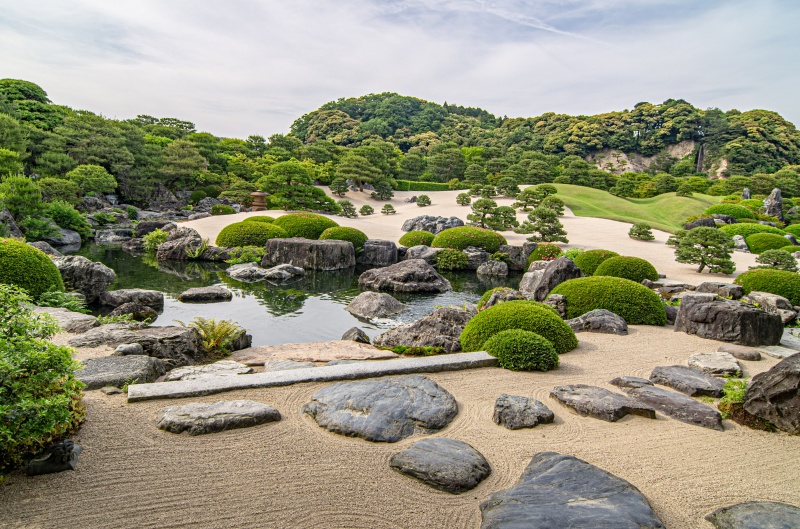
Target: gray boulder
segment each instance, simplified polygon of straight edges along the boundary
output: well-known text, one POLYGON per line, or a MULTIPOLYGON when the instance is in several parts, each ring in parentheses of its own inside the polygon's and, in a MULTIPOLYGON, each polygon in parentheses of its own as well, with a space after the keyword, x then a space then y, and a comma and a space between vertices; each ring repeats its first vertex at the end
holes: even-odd
POLYGON ((197 249, 202 243, 202 238, 196 230, 184 227, 179 227, 170 231, 166 242, 159 245, 156 252, 156 258, 159 261, 176 260, 188 260, 190 251, 197 249))
POLYGON ((790 233, 785 233, 787 234, 782 235, 789 241, 791 245, 795 245, 796 247, 799 243, 800 244, 797 239, 794 235, 790 233))
POLYGON ((682 422, 712 429, 723 431, 722 420, 719 412, 685 395, 654 386, 642 386, 628 390, 628 396, 632 399, 651 407, 664 414, 682 422))
MULTIPOLYGON (((544 268, 534 270, 530 270, 523 275, 519 287, 519 291, 533 297, 533 293, 544 274, 544 268)), ((536 263, 535 261, 531 266, 533 267, 536 263)))
POLYGON ((419 230, 426 231, 437 234, 446 229, 463 226, 464 222, 456 217, 447 218, 437 216, 423 215, 406 220, 401 229, 406 232, 419 230))
POLYGON ((538 243, 529 242, 525 242, 522 246, 500 245, 498 252, 508 254, 510 262, 508 264, 509 270, 514 271, 525 271, 527 266, 527 260, 532 252, 536 249, 538 243))
POLYGON ((744 302, 757 305, 763 310, 771 314, 779 315, 784 326, 796 318, 797 314, 790 301, 786 298, 778 295, 765 292, 752 291, 741 299, 744 302))
POLYGON ((393 241, 373 239, 368 239, 364 244, 362 252, 357 257, 357 263, 363 265, 381 267, 389 266, 398 262, 398 257, 397 246, 393 241))
POLYGON ((283 281, 304 275, 305 273, 303 269, 287 264, 278 265, 270 268, 264 268, 254 263, 246 263, 242 264, 234 265, 226 269, 226 273, 233 279, 244 282, 254 282, 264 280, 279 281, 283 281))
POLYGON ((82 256, 71 255, 53 258, 53 262, 59 270, 67 288, 77 291, 84 295, 88 303, 92 303, 107 291, 108 287, 116 278, 115 271, 99 262, 94 262, 82 256))
POLYGON ((355 436, 376 442, 396 442, 419 433, 432 433, 446 427, 455 417, 458 410, 455 398, 439 385, 423 375, 407 375, 333 384, 316 392, 309 403, 304 404, 303 412, 309 414, 321 426, 333 432, 348 436, 355 436))
POLYGON ((379 291, 410 292, 443 292, 453 290, 448 280, 443 277, 429 264, 425 261, 420 259, 409 259, 384 268, 368 270, 362 273, 358 280, 360 288, 365 289, 379 291))
POLYGON ((466 311, 456 308, 441 308, 416 321, 398 326, 375 337, 372 344, 378 347, 386 347, 390 348, 400 345, 422 347, 426 346, 441 347, 448 353, 458 352, 462 349, 459 338, 468 321, 476 314, 473 310, 466 311))
POLYGON ((688 365, 715 376, 727 376, 740 377, 742 373, 741 367, 737 360, 729 353, 721 352, 706 352, 691 355, 688 360, 688 365))
POLYGON ((704 282, 697 286, 696 291, 698 293, 711 293, 719 296, 736 300, 740 299, 745 294, 742 286, 731 283, 719 282, 704 282))
POLYGON ((716 228, 717 226, 714 218, 702 218, 688 223, 684 225, 683 229, 688 231, 695 228, 700 227, 709 227, 716 228))
POLYGON ((71 333, 83 333, 94 327, 99 326, 98 319, 90 314, 86 314, 70 311, 64 308, 48 307, 36 307, 33 312, 40 313, 47 313, 54 317, 58 322, 61 331, 71 333))
POLYGON ((342 335, 341 340, 346 340, 353 341, 359 343, 370 344, 370 338, 364 331, 357 327, 353 327, 342 335))
POLYGON ((228 360, 222 360, 210 364, 195 366, 187 366, 174 369, 168 373, 164 380, 165 381, 192 380, 249 374, 253 372, 252 368, 234 361, 228 360))
POLYGON ((744 188, 741 195, 742 199, 743 200, 747 200, 751 199, 751 190, 748 188, 744 188))
POLYGON ((133 230, 125 228, 96 230, 94 236, 95 244, 102 245, 120 244, 133 238, 133 230))
POLYGON ((70 229, 60 228, 58 235, 51 237, 47 237, 42 240, 65 252, 77 251, 81 245, 81 238, 78 232, 70 229))
POLYGON ((219 432, 232 429, 248 427, 281 420, 281 415, 276 409, 264 404, 248 400, 237 400, 233 401, 222 401, 211 403, 195 403, 179 406, 170 406, 163 409, 157 416, 157 428, 177 434, 187 431, 191 435, 199 435, 219 432))
POLYGON ((697 335, 704 338, 753 346, 758 345, 776 345, 780 343, 783 330, 783 325, 780 317, 738 301, 722 299, 712 294, 688 294, 683 296, 675 324, 675 330, 697 335))
POLYGON ((326 271, 350 268, 354 267, 356 263, 354 246, 349 241, 331 240, 313 240, 301 238, 288 238, 286 239, 272 239, 267 241, 266 254, 261 263, 262 267, 267 268, 282 264, 288 264, 306 270, 322 270, 326 271))
POLYGON ((767 371, 754 376, 746 392, 745 397, 744 409, 751 414, 770 422, 780 429, 795 435, 800 434, 800 352, 784 359, 767 371))
POLYGON ((463 250, 463 252, 468 258, 466 269, 471 270, 476 270, 484 263, 488 262, 490 254, 485 249, 474 247, 468 247, 463 250))
POLYGON ((27 244, 40 250, 46 254, 51 256, 60 257, 64 255, 46 242, 42 241, 36 241, 27 243, 27 244))
POLYGON ((205 197, 199 201, 195 206, 192 211, 195 212, 206 213, 210 212, 214 205, 221 204, 225 203, 225 201, 212 197, 205 197))
POLYGON ((555 309, 563 320, 566 318, 567 305, 567 301, 565 296, 560 294, 549 294, 547 298, 543 302, 544 304, 549 306, 555 309))
POLYGON ((678 315, 679 309, 677 306, 671 305, 665 305, 664 307, 667 319, 667 325, 674 325, 678 315))
POLYGON ((105 292, 99 299, 100 304, 105 306, 116 307, 126 303, 136 303, 148 306, 157 310, 163 309, 164 301, 164 294, 160 291, 140 289, 120 289, 105 292))
POLYGON ((784 503, 760 501, 751 501, 737 504, 719 509, 707 515, 705 519, 718 529, 795 529, 800 527, 800 508, 784 503))
POLYGON ((141 238, 157 229, 168 232, 178 227, 176 224, 168 220, 143 220, 138 223, 133 234, 137 238, 141 238))
POLYGON ((679 365, 671 366, 658 366, 652 370, 649 380, 655 384, 665 385, 690 396, 707 396, 717 398, 723 397, 723 391, 724 381, 707 374, 701 370, 691 367, 679 365))
POLYGON ((419 480, 435 489, 454 494, 459 494, 474 488, 491 473, 491 467, 483 455, 467 443, 449 438, 435 438, 420 440, 407 449, 393 455, 390 460, 390 467, 399 472, 419 480))
POLYGON ((507 264, 501 261, 490 260, 480 265, 477 269, 477 274, 479 275, 495 277, 504 277, 508 276, 509 268, 507 264))
POLYGON ((628 329, 627 324, 622 317, 604 309, 595 309, 577 318, 571 319, 566 321, 575 332, 592 332, 623 335, 628 335, 628 329))
POLYGON ((552 411, 544 404, 536 399, 520 396, 501 394, 495 403, 493 415, 493 421, 497 424, 511 430, 527 428, 532 428, 540 424, 548 424, 553 422, 555 417, 552 411))
POLYGON ((639 490, 628 482, 578 458, 553 452, 542 452, 534 456, 515 486, 492 494, 480 505, 482 516, 481 529, 555 529, 559 528, 582 529, 665 529, 664 525, 639 490))
POLYGON ((483 307, 484 310, 500 303, 517 300, 527 300, 528 298, 521 291, 516 290, 510 289, 501 289, 492 293, 483 307))
POLYGON ((113 355, 119 356, 144 355, 144 350, 141 344, 137 343, 132 343, 130 344, 121 344, 116 347, 113 355))
POLYGON ((732 239, 734 243, 734 249, 741 252, 746 253, 750 253, 749 246, 747 245, 745 237, 741 235, 733 235, 732 239))
POLYGON ((203 356, 199 334, 193 327, 149 327, 138 329, 122 324, 107 324, 90 330, 69 340, 69 345, 73 347, 96 347, 103 345, 114 347, 124 343, 138 343, 142 345, 145 355, 165 360, 171 368, 197 363, 203 356))
POLYGON ((135 302, 127 302, 113 309, 108 315, 113 317, 118 316, 130 315, 132 319, 139 322, 150 321, 151 323, 158 318, 158 312, 153 308, 143 304, 135 302))
POLYGON ((383 318, 406 310, 407 306, 397 300, 389 294, 366 291, 357 296, 344 308, 350 313, 359 318, 367 319, 374 318, 383 318))
POLYGON ((651 386, 654 384, 652 382, 646 379, 638 377, 632 376, 620 376, 622 377, 617 377, 608 382, 613 385, 624 389, 629 388, 636 388, 646 386, 651 386))
POLYGON ((130 383, 146 383, 154 381, 165 372, 164 363, 160 360, 149 356, 137 355, 129 356, 111 356, 95 358, 82 361, 84 367, 75 372, 76 377, 85 384, 87 390, 99 389, 105 386, 121 387, 130 383))
POLYGON ((121 249, 127 253, 136 254, 142 253, 145 251, 144 242, 144 238, 134 238, 121 243, 121 249))
POLYGON ((582 416, 588 416, 610 422, 614 422, 629 414, 655 419, 655 411, 652 407, 640 404, 623 395, 615 393, 603 388, 581 384, 556 387, 551 391, 550 396, 562 404, 573 409, 582 416))
POLYGON ((749 347, 732 344, 724 344, 718 348, 718 351, 728 353, 737 359, 749 361, 757 361, 761 360, 761 354, 757 349, 749 347))
POLYGON ((25 237, 23 233, 19 228, 10 212, 5 207, 0 210, 0 224, 4 224, 8 228, 8 232, 11 237, 21 238, 25 237))
POLYGON ((424 245, 418 245, 406 249, 405 260, 421 259, 430 264, 434 263, 437 255, 445 249, 443 248, 434 248, 424 245))
POLYGON ((203 303, 226 302, 232 300, 233 294, 229 289, 216 285, 212 286, 189 288, 178 296, 178 300, 185 303, 203 303))
POLYGON ((541 274, 533 281, 523 289, 521 284, 520 290, 531 293, 534 300, 539 301, 544 301, 547 297, 551 290, 560 284, 568 280, 583 277, 583 273, 572 260, 565 257, 561 257, 548 263, 541 274))
POLYGON ((783 209, 783 202, 780 188, 774 188, 768 197, 764 199, 762 210, 765 215, 777 217, 779 220, 783 220, 782 207, 783 209))

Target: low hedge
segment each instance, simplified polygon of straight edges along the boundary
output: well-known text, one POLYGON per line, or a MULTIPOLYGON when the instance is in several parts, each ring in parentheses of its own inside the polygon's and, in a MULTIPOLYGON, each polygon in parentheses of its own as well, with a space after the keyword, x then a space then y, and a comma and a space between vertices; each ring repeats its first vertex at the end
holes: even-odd
POLYGON ((400 191, 449 191, 450 187, 448 183, 425 182, 402 180, 397 180, 397 185, 396 189, 400 191))
POLYGON ((480 312, 468 322, 460 336, 460 342, 464 351, 477 351, 482 349, 486 341, 500 332, 509 329, 520 329, 530 331, 540 335, 552 343, 557 353, 565 353, 577 347, 578 341, 570 326, 563 321, 552 307, 537 302, 518 300, 498 304, 480 312))
POLYGON ((757 199, 746 199, 741 201, 737 204, 748 209, 754 213, 757 213, 763 205, 763 200, 757 199))
POLYGON ((287 232, 289 237, 299 237, 317 240, 326 229, 339 226, 336 222, 322 215, 311 213, 294 213, 281 216, 274 220, 273 225, 277 226, 283 229, 287 232))
POLYGON ((431 244, 432 247, 462 250, 471 246, 481 248, 490 253, 498 252, 500 245, 508 244, 504 236, 494 231, 476 227, 462 226, 446 229, 435 236, 431 244))
POLYGON ((709 215, 718 214, 728 215, 737 219, 746 218, 751 219, 755 219, 755 216, 751 210, 743 206, 735 204, 727 204, 724 203, 720 204, 716 204, 706 209, 704 213, 709 215))
POLYGON ((625 278, 640 284, 645 278, 654 281, 658 280, 658 273, 653 265, 644 259, 628 256, 616 256, 608 259, 602 262, 597 268, 593 275, 598 276, 608 276, 625 278))
POLYGON ((211 207, 210 214, 216 216, 221 215, 227 215, 236 213, 235 209, 231 206, 226 204, 216 204, 211 207))
POLYGON ((744 236, 746 238, 757 233, 772 233, 782 235, 786 232, 771 226, 754 223, 739 223, 734 224, 721 226, 718 229, 729 236, 740 235, 744 236))
POLYGON ((749 251, 755 254, 760 254, 768 250, 775 249, 779 249, 785 246, 788 241, 787 239, 780 235, 772 233, 756 233, 745 238, 749 251))
POLYGON ((454 249, 447 248, 439 252, 434 259, 434 264, 437 269, 442 270, 461 270, 467 268, 469 262, 469 258, 463 251, 454 249))
POLYGON ((791 254, 795 253, 799 251, 800 251, 800 246, 792 245, 788 245, 790 246, 785 246, 779 249, 787 252, 791 254))
POLYGON ((595 271, 602 263, 608 259, 619 256, 619 254, 609 250, 597 249, 595 250, 588 250, 575 257, 573 260, 575 264, 579 267, 585 276, 589 276, 594 275, 595 271))
POLYGON ((406 233, 398 240, 399 244, 410 248, 414 246, 421 245, 430 246, 435 238, 434 234, 430 232, 422 230, 415 230, 406 233))
POLYGON ((733 282, 742 286, 747 295, 752 291, 758 291, 772 293, 789 299, 793 306, 800 305, 800 274, 788 271, 769 269, 754 269, 740 274, 733 282))
POLYGON ((520 329, 508 329, 497 334, 488 339, 483 346, 486 352, 497 358, 500 367, 514 371, 548 371, 559 366, 559 357, 552 343, 536 333, 520 329))
POLYGON ((607 276, 592 276, 569 280, 557 286, 551 293, 564 295, 567 300, 567 319, 575 318, 596 309, 606 309, 622 317, 629 324, 666 325, 666 313, 660 298, 656 293, 642 285, 627 279, 607 276))
POLYGON ((247 218, 242 221, 245 222, 253 222, 270 223, 274 223, 275 218, 269 216, 263 215, 253 216, 247 218))
POLYGON ((49 290, 64 291, 64 283, 60 272, 51 259, 40 250, 17 240, 0 238, 0 283, 15 285, 26 291, 34 300, 49 290))
POLYGON ((286 238, 289 236, 285 230, 272 224, 260 222, 243 222, 245 221, 231 224, 222 229, 216 239, 216 245, 222 247, 241 247, 250 246, 265 247, 267 240, 278 238, 286 238))
POLYGON ((318 240, 339 240, 351 242, 357 252, 363 250, 364 244, 368 238, 365 233, 355 228, 349 227, 336 226, 336 227, 327 228, 320 236, 318 240))
POLYGON ((800 224, 791 224, 793 225, 786 226, 783 230, 784 232, 789 233, 795 236, 796 237, 800 237, 800 224))
POLYGON ((528 256, 526 268, 529 268, 532 262, 542 260, 551 261, 565 254, 564 251, 557 245, 553 243, 538 243, 536 249, 528 256))

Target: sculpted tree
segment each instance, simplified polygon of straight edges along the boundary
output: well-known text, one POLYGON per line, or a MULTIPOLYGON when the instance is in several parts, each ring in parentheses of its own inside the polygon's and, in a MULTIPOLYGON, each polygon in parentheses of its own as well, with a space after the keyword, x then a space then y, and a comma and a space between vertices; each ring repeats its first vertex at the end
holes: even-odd
POLYGON ((487 221, 494 212, 497 207, 497 203, 491 199, 483 198, 475 201, 472 205, 472 214, 467 215, 467 219, 471 225, 483 228, 487 227, 488 223, 487 221))
POLYGON ((682 263, 698 264, 697 273, 701 272, 708 266, 709 272, 729 274, 733 273, 736 268, 735 264, 731 259, 731 254, 735 245, 730 237, 716 228, 706 227, 701 227, 686 231, 681 230, 674 236, 676 261, 682 263))
POLYGON ((365 183, 371 184, 382 176, 380 170, 373 166, 367 158, 356 154, 350 154, 343 158, 336 169, 336 177, 346 180, 352 180, 361 192, 365 183))
POLYGON ((537 242, 569 242, 566 236, 567 234, 558 218, 556 211, 546 207, 539 207, 530 212, 527 219, 520 227, 515 230, 518 233, 533 234, 527 240, 537 242))
POLYGON ((331 183, 329 187, 332 193, 338 196, 345 196, 349 188, 344 178, 339 177, 334 179, 331 183))

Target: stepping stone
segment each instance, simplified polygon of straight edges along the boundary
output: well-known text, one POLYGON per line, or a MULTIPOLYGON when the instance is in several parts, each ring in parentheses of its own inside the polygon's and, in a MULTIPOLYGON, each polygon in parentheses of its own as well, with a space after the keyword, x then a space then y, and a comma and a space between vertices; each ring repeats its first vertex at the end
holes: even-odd
POLYGON ((520 396, 501 394, 498 398, 494 407, 493 420, 495 423, 511 430, 515 430, 525 428, 532 428, 540 424, 548 424, 553 422, 554 418, 553 412, 544 404, 536 399, 520 396))
POLYGON ((86 314, 70 311, 64 308, 50 307, 36 307, 34 310, 35 313, 48 313, 56 319, 62 332, 73 333, 82 333, 87 331, 92 328, 100 325, 98 319, 90 314, 86 314))
POLYGON ((761 360, 761 354, 758 349, 749 347, 732 344, 726 344, 719 347, 717 351, 728 353, 732 355, 735 358, 748 361, 757 361, 761 360))
POLYGON ((797 336, 791 333, 789 329, 784 329, 780 345, 800 351, 800 337, 797 336))
POLYGON ((152 382, 165 373, 165 368, 162 360, 143 355, 131 355, 127 356, 112 356, 90 359, 82 361, 84 368, 75 372, 75 376, 86 385, 87 390, 99 389, 108 386, 122 387, 126 384, 152 382))
POLYGON ((553 452, 542 452, 534 456, 515 486, 492 494, 480 506, 482 517, 481 529, 555 529, 559 528, 580 529, 665 529, 664 525, 653 511, 647 500, 637 488, 628 482, 578 458, 553 452))
POLYGON ((614 422, 629 414, 638 415, 655 420, 655 411, 652 407, 638 403, 623 395, 598 387, 578 384, 556 387, 550 394, 551 398, 556 399, 562 404, 573 409, 583 416, 588 416, 610 422, 614 422))
POLYGON ((264 371, 278 371, 311 368, 317 367, 315 363, 311 362, 299 362, 288 360, 271 360, 264 363, 264 371))
POLYGON ((723 431, 722 419, 719 412, 685 395, 653 386, 644 386, 628 390, 629 397, 644 404, 652 407, 668 416, 686 423, 713 429, 723 431))
POLYGON ((651 382, 667 386, 690 396, 708 396, 716 398, 721 398, 723 394, 724 381, 707 374, 700 370, 692 367, 677 365, 672 366, 661 366, 654 368, 649 378, 651 382))
POLYGON ((334 341, 286 344, 275 346, 262 346, 252 347, 234 352, 229 359, 251 366, 259 366, 270 360, 288 360, 310 362, 326 362, 345 359, 352 360, 365 360, 398 358, 398 355, 390 351, 382 350, 368 344, 364 344, 349 340, 332 340, 334 341))
POLYGON ((191 288, 185 291, 178 296, 178 300, 185 303, 207 303, 231 301, 233 296, 232 292, 226 288, 219 286, 209 286, 207 287, 201 287, 191 288))
POLYGON ((189 366, 174 369, 168 373, 164 381, 193 380, 202 378, 224 376, 230 376, 248 374, 254 372, 252 368, 234 361, 224 360, 210 364, 197 366, 189 366))
POLYGON ((454 494, 459 494, 474 488, 491 473, 491 467, 483 455, 468 444, 454 439, 444 438, 434 438, 420 440, 407 449, 393 455, 390 461, 390 467, 399 472, 417 479, 435 489, 454 494))
POLYGON ((319 425, 333 432, 348 436, 355 436, 376 442, 396 442, 418 433, 430 433, 440 430, 449 424, 458 412, 456 400, 452 395, 429 378, 419 375, 409 375, 334 384, 316 392, 312 397, 312 401, 305 404, 302 411, 315 419, 319 425))
POLYGON ((786 347, 782 346, 767 346, 759 347, 759 351, 769 356, 780 359, 784 359, 796 354, 800 351, 792 348, 786 347))
POLYGON ((718 529, 797 529, 800 525, 800 508, 785 503, 760 501, 751 501, 737 504, 719 509, 707 515, 705 519, 718 529))
POLYGON ((741 366, 735 358, 731 354, 723 352, 710 352, 706 353, 698 353, 690 356, 688 363, 690 367, 694 367, 715 376, 729 376, 740 377, 742 373, 741 366))
POLYGON ((570 326, 574 332, 591 332, 621 335, 628 335, 628 329, 627 324, 622 317, 610 311, 603 309, 595 309, 577 318, 571 319, 566 321, 570 326))
POLYGON ((157 416, 157 428, 174 433, 181 433, 187 430, 190 435, 198 435, 218 432, 231 429, 248 427, 270 422, 279 421, 282 417, 276 409, 264 404, 248 400, 235 400, 233 401, 222 401, 211 403, 195 403, 179 406, 170 406, 163 409, 157 416))
POLYGON ((638 377, 630 376, 624 376, 620 377, 617 377, 611 380, 609 384, 622 388, 635 388, 645 386, 651 386, 654 384, 646 379, 638 377))

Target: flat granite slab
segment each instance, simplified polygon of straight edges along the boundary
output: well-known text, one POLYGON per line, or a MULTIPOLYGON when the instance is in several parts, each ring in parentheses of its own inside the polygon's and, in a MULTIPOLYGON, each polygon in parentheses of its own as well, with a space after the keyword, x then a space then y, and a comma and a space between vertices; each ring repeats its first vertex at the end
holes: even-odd
POLYGON ((789 329, 784 329, 783 335, 780 344, 781 346, 793 349, 800 351, 800 337, 795 335, 791 333, 789 329))
POLYGON ((230 356, 231 360, 251 366, 264 365, 266 361, 277 360, 288 360, 302 362, 327 362, 335 360, 380 360, 398 358, 397 354, 387 350, 382 350, 370 345, 348 340, 332 340, 334 341, 286 344, 274 346, 262 346, 252 347, 236 351, 230 356))
POLYGON ((790 356, 800 353, 800 351, 796 349, 781 345, 779 346, 762 346, 757 348, 760 352, 769 356, 780 359, 788 358, 790 356))
POLYGON ((378 362, 365 362, 280 371, 258 373, 254 374, 159 383, 133 384, 128 387, 128 402, 158 399, 192 397, 240 389, 275 387, 307 382, 322 382, 360 379, 402 374, 423 373, 468 369, 495 366, 497 359, 484 352, 472 352, 390 360, 378 362))

